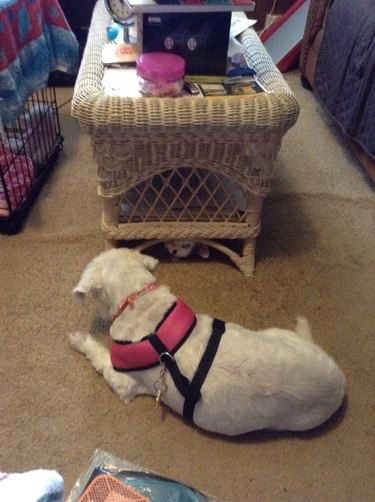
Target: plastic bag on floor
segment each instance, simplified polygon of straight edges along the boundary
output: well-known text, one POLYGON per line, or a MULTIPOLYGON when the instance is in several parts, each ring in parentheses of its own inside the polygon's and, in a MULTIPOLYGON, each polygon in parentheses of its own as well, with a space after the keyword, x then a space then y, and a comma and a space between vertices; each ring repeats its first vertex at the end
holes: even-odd
POLYGON ((121 502, 126 501, 141 502, 221 502, 191 487, 168 478, 161 476, 129 462, 118 458, 98 448, 94 453, 88 469, 77 481, 66 502, 121 502))

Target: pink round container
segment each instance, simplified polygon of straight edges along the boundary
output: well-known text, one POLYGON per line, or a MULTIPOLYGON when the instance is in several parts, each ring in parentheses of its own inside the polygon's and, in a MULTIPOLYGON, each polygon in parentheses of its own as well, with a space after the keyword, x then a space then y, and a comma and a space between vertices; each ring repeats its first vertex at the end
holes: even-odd
POLYGON ((185 60, 181 57, 175 54, 158 52, 143 53, 136 61, 136 68, 139 80, 141 93, 147 96, 161 97, 166 96, 175 97, 180 95, 184 84, 185 64, 185 60))

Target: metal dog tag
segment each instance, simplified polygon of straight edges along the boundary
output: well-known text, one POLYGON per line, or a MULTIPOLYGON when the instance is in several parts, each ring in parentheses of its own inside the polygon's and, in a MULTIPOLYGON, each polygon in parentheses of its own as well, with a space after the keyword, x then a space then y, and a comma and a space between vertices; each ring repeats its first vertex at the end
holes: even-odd
POLYGON ((168 387, 166 383, 165 384, 165 379, 166 367, 164 363, 161 368, 159 378, 158 380, 154 382, 154 388, 157 394, 156 397, 156 404, 157 408, 159 406, 162 395, 167 391, 168 387))

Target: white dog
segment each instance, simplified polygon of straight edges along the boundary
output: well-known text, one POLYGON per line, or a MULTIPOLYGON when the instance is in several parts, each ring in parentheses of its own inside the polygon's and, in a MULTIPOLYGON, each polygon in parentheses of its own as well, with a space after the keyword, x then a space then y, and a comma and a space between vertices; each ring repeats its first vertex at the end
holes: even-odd
POLYGON ((194 314, 189 307, 175 297, 166 285, 158 285, 151 271, 159 263, 156 259, 128 249, 112 249, 99 255, 89 263, 72 294, 81 301, 91 292, 102 318, 113 320, 110 330, 112 342, 110 351, 88 333, 76 332, 69 335, 71 345, 87 357, 112 388, 127 403, 139 394, 152 395, 203 429, 232 436, 260 429, 268 429, 302 431, 318 426, 327 420, 340 406, 344 397, 345 378, 338 366, 323 350, 313 343, 307 320, 298 318, 296 332, 275 328, 258 331, 252 331, 231 322, 224 323, 204 314, 194 314))

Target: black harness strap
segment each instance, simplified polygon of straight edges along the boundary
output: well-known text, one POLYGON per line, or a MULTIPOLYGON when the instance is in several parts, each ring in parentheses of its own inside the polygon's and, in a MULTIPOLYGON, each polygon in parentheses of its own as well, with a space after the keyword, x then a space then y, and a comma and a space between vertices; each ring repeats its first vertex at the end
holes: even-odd
POLYGON ((221 337, 225 330, 225 323, 222 321, 215 318, 214 317, 211 336, 196 372, 189 386, 189 394, 185 399, 183 415, 188 420, 193 421, 194 408, 201 395, 200 390, 208 373, 214 359, 220 343, 221 337))
POLYGON ((192 422, 195 406, 201 396, 200 390, 208 373, 214 359, 220 343, 221 337, 225 330, 225 322, 214 318, 213 322, 212 331, 209 341, 199 364, 196 372, 191 382, 181 373, 174 358, 170 356, 167 349, 157 336, 151 337, 150 341, 161 357, 161 363, 166 365, 172 377, 177 388, 185 399, 183 411, 184 418, 192 422))
POLYGON ((179 370, 174 358, 169 352, 166 347, 156 335, 149 338, 150 343, 152 344, 155 350, 159 353, 160 357, 160 362, 166 365, 173 379, 175 384, 179 391, 185 398, 188 393, 189 381, 179 370))

